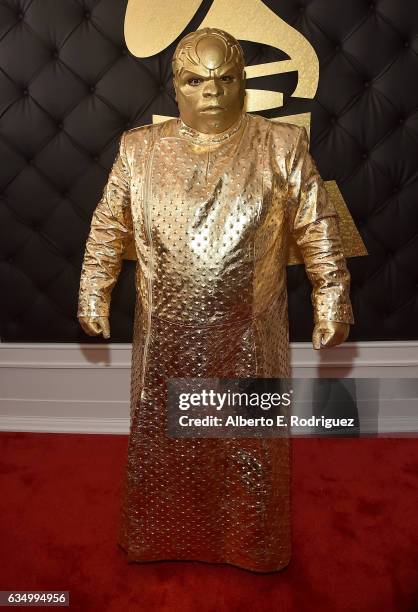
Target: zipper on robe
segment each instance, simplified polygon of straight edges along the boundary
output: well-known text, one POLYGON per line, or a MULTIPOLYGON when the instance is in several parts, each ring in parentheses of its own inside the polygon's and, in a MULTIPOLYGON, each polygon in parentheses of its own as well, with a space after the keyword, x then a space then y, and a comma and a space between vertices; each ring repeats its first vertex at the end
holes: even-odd
POLYGON ((146 165, 143 196, 143 207, 144 221, 149 243, 149 272, 147 281, 148 291, 148 317, 146 334, 144 344, 142 364, 141 387, 141 395, 142 397, 145 379, 147 363, 147 357, 151 332, 152 314, 153 299, 152 286, 154 267, 154 259, 151 222, 150 201, 149 197, 151 190, 151 177, 155 146, 155 139, 153 133, 151 136, 150 150, 146 165))

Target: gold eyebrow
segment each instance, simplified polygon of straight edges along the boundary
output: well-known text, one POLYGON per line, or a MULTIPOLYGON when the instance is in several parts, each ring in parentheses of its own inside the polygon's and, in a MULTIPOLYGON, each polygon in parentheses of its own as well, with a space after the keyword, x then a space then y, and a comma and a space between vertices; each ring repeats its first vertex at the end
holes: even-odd
POLYGON ((207 78, 203 75, 200 75, 187 70, 184 70, 182 74, 182 76, 184 76, 187 78, 207 78))
MULTIPOLYGON (((181 74, 182 77, 187 78, 196 78, 203 79, 208 78, 211 76, 209 75, 200 75, 195 73, 188 70, 184 70, 181 74)), ((217 75, 218 77, 229 76, 235 76, 233 72, 233 67, 232 67, 227 70, 221 74, 217 75)))

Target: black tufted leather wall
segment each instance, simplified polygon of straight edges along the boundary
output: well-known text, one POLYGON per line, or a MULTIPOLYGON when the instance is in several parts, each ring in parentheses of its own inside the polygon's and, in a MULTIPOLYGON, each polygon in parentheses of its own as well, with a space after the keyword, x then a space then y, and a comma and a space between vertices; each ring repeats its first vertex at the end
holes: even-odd
MULTIPOLYGON (((36 341, 101 342, 83 335, 76 319, 77 295, 82 258, 92 213, 100 197, 123 129, 152 122, 152 114, 177 115, 172 88, 170 59, 176 42, 157 57, 140 60, 133 58, 124 46, 123 27, 126 0, 0 0, 0 226, 1 340, 11 342, 36 341)), ((262 114, 273 116, 312 111, 311 150, 324 180, 336 180, 371 255, 350 260, 355 325, 350 340, 418 339, 418 2, 414 0, 270 0, 265 3, 309 40, 320 59, 320 82, 315 101, 288 99, 296 84, 296 72, 257 79, 256 87, 284 91, 285 108, 262 114)), ((310 287, 302 267, 289 268, 289 294, 292 340, 310 340, 312 326, 310 287)), ((113 342, 131 340, 134 301, 133 262, 126 262, 113 295, 111 325, 113 342)), ((282 59, 287 56, 260 45, 243 43, 248 64, 282 59)), ((186 31, 197 28, 211 1, 206 0, 186 31)))

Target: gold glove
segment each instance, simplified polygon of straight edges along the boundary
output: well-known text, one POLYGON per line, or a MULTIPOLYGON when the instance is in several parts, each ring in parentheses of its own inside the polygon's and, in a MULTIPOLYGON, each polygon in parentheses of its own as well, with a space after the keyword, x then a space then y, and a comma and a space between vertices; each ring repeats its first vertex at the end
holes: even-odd
POLYGON ((102 334, 105 339, 108 339, 110 336, 110 330, 109 321, 108 317, 100 316, 79 316, 78 319, 81 326, 84 331, 87 335, 92 336, 102 334))
POLYGON ((320 320, 315 325, 312 337, 313 348, 317 350, 323 348, 327 348, 341 344, 347 339, 350 328, 350 324, 326 320, 320 320))

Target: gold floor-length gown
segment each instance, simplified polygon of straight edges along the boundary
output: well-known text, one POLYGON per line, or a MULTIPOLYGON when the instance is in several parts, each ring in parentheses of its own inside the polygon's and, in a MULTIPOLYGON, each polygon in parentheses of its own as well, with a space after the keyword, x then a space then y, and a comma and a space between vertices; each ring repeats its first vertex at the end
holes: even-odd
POLYGON ((166 434, 166 382, 169 377, 290 377, 286 280, 287 249, 290 233, 297 239, 313 289, 312 299, 315 318, 352 323, 348 273, 340 241, 337 218, 309 152, 305 129, 246 113, 222 135, 203 135, 176 119, 124 132, 118 155, 93 218, 84 258, 79 299, 79 315, 108 315, 111 291, 119 274, 123 249, 133 235, 138 260, 136 274, 136 304, 132 360, 131 423, 119 536, 119 542, 132 561, 181 559, 228 563, 259 572, 278 570, 288 564, 291 552, 290 493, 291 460, 289 439, 174 439, 166 434))

